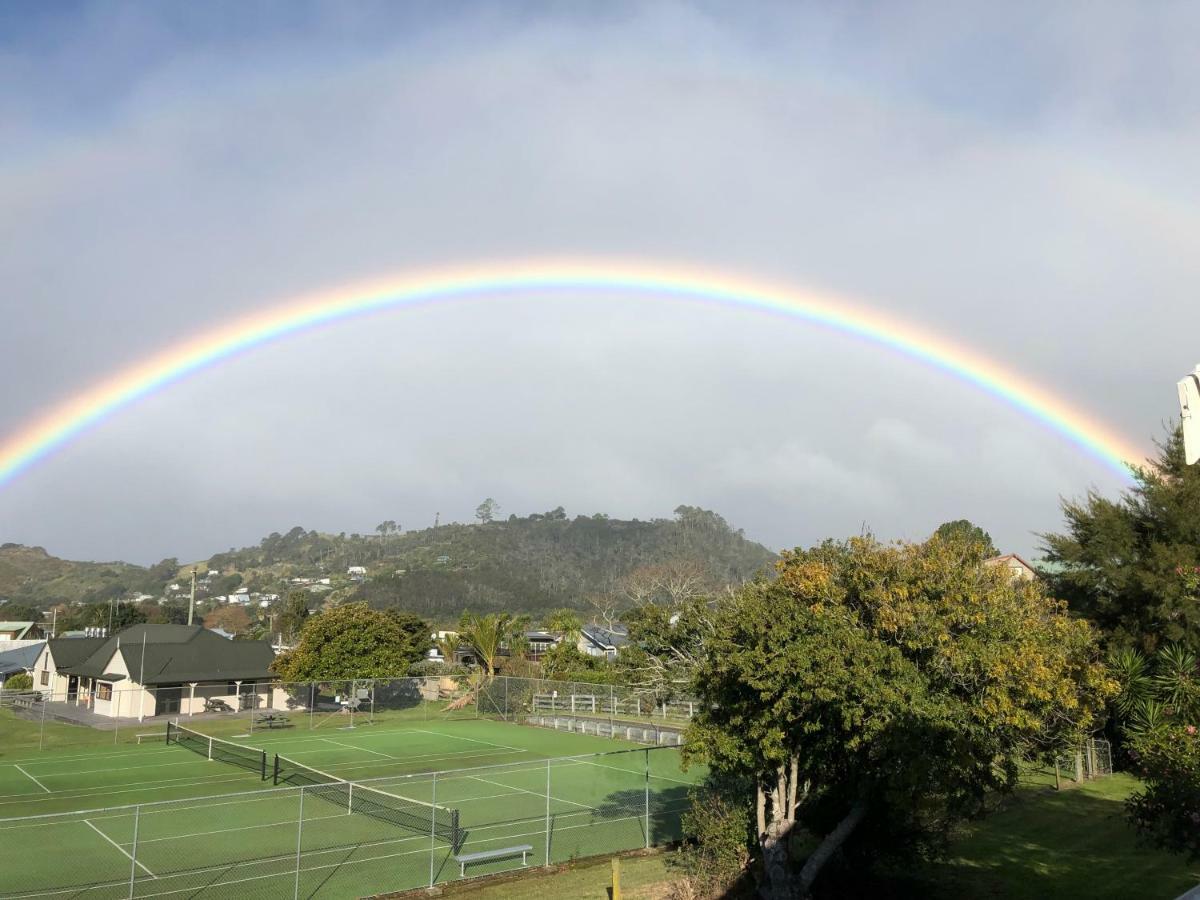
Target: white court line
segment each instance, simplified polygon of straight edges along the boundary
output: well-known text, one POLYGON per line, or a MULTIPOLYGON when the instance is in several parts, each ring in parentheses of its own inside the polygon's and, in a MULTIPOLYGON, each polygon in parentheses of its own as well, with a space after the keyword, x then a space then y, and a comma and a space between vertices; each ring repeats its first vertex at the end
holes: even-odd
POLYGON ((435 732, 419 729, 409 729, 415 733, 434 735, 439 737, 462 741, 467 741, 518 752, 530 752, 525 748, 518 748, 488 741, 439 732, 435 732))
MULTIPOLYGON (((544 791, 534 791, 511 785, 493 781, 477 776, 466 776, 468 777, 487 784, 533 795, 544 799, 548 794, 544 791)), ((550 799, 595 811, 594 807, 550 795, 550 799)))
MULTIPOLYGON (((364 864, 397 857, 429 853, 429 846, 425 845, 415 850, 407 850, 329 864, 303 867, 302 872, 364 864)), ((189 878, 209 872, 230 871, 230 864, 224 864, 163 874, 160 884, 174 878, 189 878)), ((289 869, 281 872, 216 882, 214 887, 236 884, 271 878, 292 878, 295 870, 289 869)), ((69 887, 21 895, 26 898, 55 896, 80 893, 80 886, 69 887)), ((397 845, 426 840, 423 835, 418 837, 356 844, 357 848, 397 845)), ((234 864, 247 866, 294 860, 294 854, 267 857, 234 864)), ((484 839, 484 842, 506 841, 546 833, 542 830, 502 835, 484 839)), ((348 846, 338 846, 305 852, 305 856, 310 858, 330 853, 342 853, 348 846)), ((163 896, 179 893, 194 893, 195 885, 182 889, 171 889, 152 894, 141 894, 142 897, 163 896)), ((496 823, 469 829, 477 832, 505 828, 513 823, 496 823)), ((593 822, 558 827, 554 831, 561 832, 583 827, 595 827, 593 822)), ((605 824, 627 821, 642 821, 643 817, 639 815, 606 820, 605 824)), ((88 889, 124 886, 128 881, 88 885, 88 889)), ((684 807, 660 811, 669 812, 682 812, 684 807)))
MULTIPOLYGON (((626 769, 620 767, 603 764, 587 760, 580 760, 578 764, 583 765, 589 765, 609 769, 644 778, 646 772, 626 769)), ((652 780, 668 781, 691 786, 700 783, 661 775, 656 775, 652 771, 648 777, 652 780)))
POLYGON ((326 738, 319 739, 326 743, 332 744, 340 747, 377 755, 392 760, 403 759, 403 758, 357 746, 352 744, 349 744, 326 738))
POLYGON ((14 764, 14 767, 32 781, 48 793, 52 791, 36 778, 18 764, 14 764))
POLYGON ((153 878, 158 877, 143 864, 137 860, 120 845, 112 839, 88 820, 83 821, 98 834, 115 847, 125 856, 153 878))

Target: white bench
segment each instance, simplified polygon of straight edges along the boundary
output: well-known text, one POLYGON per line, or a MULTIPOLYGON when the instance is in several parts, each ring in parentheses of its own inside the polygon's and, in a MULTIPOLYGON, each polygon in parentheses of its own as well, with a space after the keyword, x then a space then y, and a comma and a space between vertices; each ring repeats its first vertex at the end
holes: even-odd
POLYGON ((455 860, 460 863, 460 877, 465 877, 465 868, 467 864, 483 861, 510 857, 520 853, 522 857, 522 866, 527 866, 527 854, 533 850, 531 845, 526 844, 495 850, 479 851, 471 853, 455 855, 455 860))

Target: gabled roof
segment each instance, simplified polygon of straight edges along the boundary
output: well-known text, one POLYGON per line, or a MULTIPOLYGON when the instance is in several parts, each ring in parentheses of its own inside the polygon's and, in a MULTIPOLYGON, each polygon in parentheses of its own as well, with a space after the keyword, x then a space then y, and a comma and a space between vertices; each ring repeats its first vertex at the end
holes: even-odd
POLYGON ((1037 575, 1037 570, 1019 555, 1014 553, 1009 553, 990 558, 984 560, 984 564, 990 566, 1003 565, 1007 566, 1014 561, 1032 574, 1037 575))
POLYGON ((44 642, 9 650, 0 650, 0 673, 5 675, 30 670, 34 667, 35 663, 43 648, 44 642))
POLYGON ((200 626, 147 624, 134 626, 106 639, 84 660, 68 668, 69 674, 95 678, 103 676, 114 655, 120 655, 132 681, 147 685, 196 681, 245 680, 268 679, 272 677, 269 669, 275 655, 267 641, 230 641, 200 626))
POLYGON ((84 661, 103 644, 109 639, 98 637, 63 637, 48 641, 49 650, 54 662, 56 669, 61 670, 74 666, 84 661))
POLYGON ((37 623, 30 621, 0 621, 0 632, 16 632, 14 639, 19 640, 24 638, 30 630, 32 630, 37 623))

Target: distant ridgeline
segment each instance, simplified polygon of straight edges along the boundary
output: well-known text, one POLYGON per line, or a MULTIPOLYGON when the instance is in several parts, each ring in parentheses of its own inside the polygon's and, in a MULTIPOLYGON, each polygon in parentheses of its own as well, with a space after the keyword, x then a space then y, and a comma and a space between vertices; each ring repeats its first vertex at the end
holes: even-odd
MULTIPOLYGON (((400 608, 440 621, 454 619, 463 609, 536 613, 561 606, 588 607, 591 597, 620 591, 623 580, 656 567, 687 568, 713 588, 742 582, 773 565, 775 554, 731 527, 719 514, 693 507, 679 506, 674 518, 645 521, 612 519, 604 515, 568 517, 561 507, 550 512, 467 525, 455 523, 404 533, 394 522, 384 522, 371 534, 325 534, 296 527, 284 534, 272 533, 256 546, 220 553, 197 567, 203 577, 199 596, 224 594, 238 588, 280 595, 301 586, 314 594, 313 603, 364 600, 379 608, 400 608)), ((5 545, 0 550, 0 599, 41 605, 74 600, 97 602, 124 595, 178 596, 188 586, 183 568, 173 558, 148 568, 119 563, 74 563, 48 556, 42 549, 5 545)))

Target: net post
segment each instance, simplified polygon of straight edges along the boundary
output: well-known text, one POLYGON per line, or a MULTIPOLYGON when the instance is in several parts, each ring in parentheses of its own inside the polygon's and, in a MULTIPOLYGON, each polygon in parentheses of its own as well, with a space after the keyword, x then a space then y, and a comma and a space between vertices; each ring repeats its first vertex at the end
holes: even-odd
POLYGON ((273 784, 277 786, 280 781, 279 774, 280 776, 280 760, 279 755, 277 752, 274 757, 273 780, 273 784))
POLYGON ((545 839, 545 866, 550 867, 551 833, 551 761, 547 758, 546 775, 545 839))
POLYGON ((650 838, 650 751, 648 748, 645 752, 645 825, 644 829, 645 835, 645 849, 649 849, 651 841, 650 838))
POLYGON ((264 781, 267 779, 267 754, 265 749, 263 749, 261 757, 260 768, 261 780, 264 781))
POLYGON ((431 796, 430 868, 429 887, 431 890, 435 885, 436 874, 435 867, 437 820, 437 809, 436 805, 437 797, 437 773, 434 772, 432 781, 431 796))
POLYGON ((296 863, 294 887, 294 900, 298 900, 299 896, 301 865, 302 844, 304 803, 304 794, 305 788, 301 786, 299 797, 299 806, 297 836, 296 851, 296 863))
POLYGON ((132 843, 129 854, 131 862, 130 870, 129 895, 130 900, 133 900, 135 893, 135 884, 137 860, 138 837, 140 818, 140 804, 135 807, 132 843))

